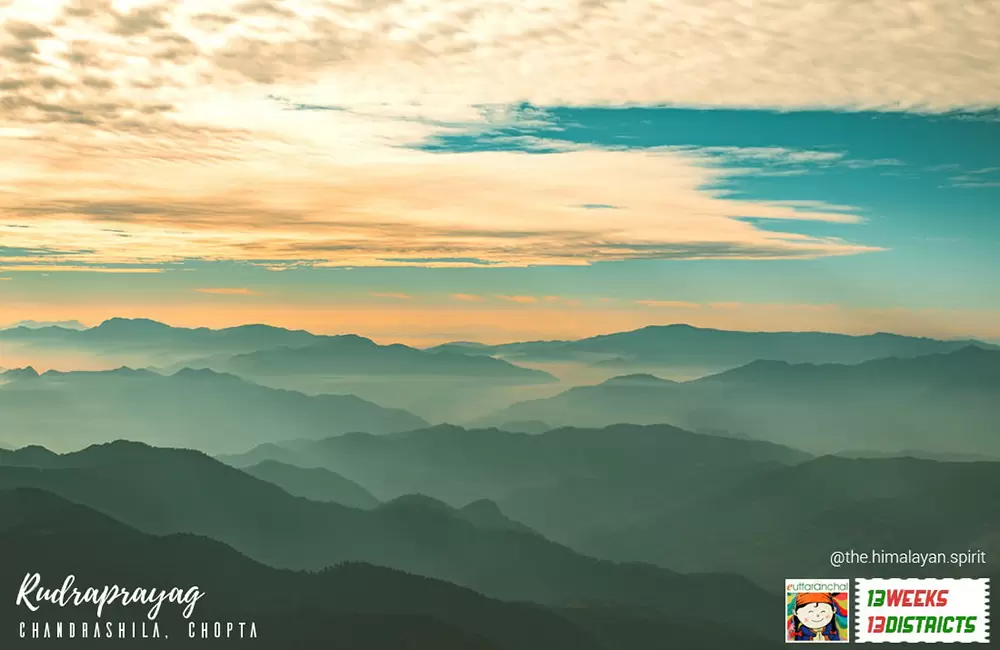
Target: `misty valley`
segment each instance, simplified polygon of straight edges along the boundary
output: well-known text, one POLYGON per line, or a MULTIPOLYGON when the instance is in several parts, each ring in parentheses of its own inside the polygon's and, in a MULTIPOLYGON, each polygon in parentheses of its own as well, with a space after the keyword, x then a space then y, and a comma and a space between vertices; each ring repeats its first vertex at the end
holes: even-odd
MULTIPOLYGON (((0 331, 4 358, 40 359, 0 374, 0 548, 20 561, 2 565, 0 582, 21 584, 23 567, 44 567, 46 575, 74 574, 80 584, 196 585, 208 595, 199 605, 201 620, 253 621, 262 647, 304 647, 335 633, 341 648, 430 648, 643 650, 673 648, 777 647, 771 619, 782 581, 789 573, 833 578, 870 568, 832 568, 827 558, 834 549, 915 549, 923 553, 975 549, 986 558, 1000 549, 1000 442, 997 438, 1000 348, 984 342, 810 333, 751 333, 667 325, 572 342, 419 348, 260 326, 190 330, 142 320, 113 319, 90 329, 37 324, 0 331), (365 395, 323 392, 328 386, 361 386, 365 395), (714 615, 721 599, 741 603, 722 619, 714 615), (86 369, 58 367, 62 354, 86 369), (670 378, 696 367, 704 369, 698 377, 670 378), (409 386, 419 398, 406 409, 409 386)), ((918 576, 979 576, 984 564, 907 564, 898 572, 918 576)), ((249 643, 210 636, 214 645, 249 643)), ((142 615, 119 608, 116 621, 142 615)))

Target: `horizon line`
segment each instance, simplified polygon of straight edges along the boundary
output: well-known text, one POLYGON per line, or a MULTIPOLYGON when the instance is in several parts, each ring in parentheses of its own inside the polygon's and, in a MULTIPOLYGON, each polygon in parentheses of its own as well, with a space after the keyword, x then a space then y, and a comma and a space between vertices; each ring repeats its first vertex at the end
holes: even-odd
MULTIPOLYGON (((725 332, 755 334, 823 334, 856 338, 875 336, 894 336, 906 338, 955 342, 965 341, 989 344, 996 344, 991 339, 965 335, 945 338, 907 334, 882 330, 874 330, 862 333, 851 333, 833 330, 813 329, 786 330, 780 329, 730 329, 697 326, 686 322, 677 321, 669 323, 653 323, 630 329, 602 331, 576 338, 530 339, 513 339, 500 343, 484 344, 479 341, 440 338, 444 343, 423 347, 436 347, 440 345, 470 343, 493 346, 523 343, 548 343, 569 342, 619 334, 631 333, 654 328, 682 327, 709 332, 725 332)), ((47 329, 59 329, 69 332, 80 332, 94 330, 113 321, 140 322, 162 326, 176 330, 196 331, 200 330, 223 331, 254 327, 263 327, 291 332, 302 332, 317 337, 357 336, 379 343, 375 338, 353 331, 333 333, 322 333, 303 328, 293 328, 262 322, 249 322, 223 327, 173 325, 166 321, 143 317, 127 317, 111 316, 94 325, 77 319, 64 319, 53 321, 26 319, 0 326, 0 332, 22 329, 34 330, 47 329), (83 329, 64 326, 69 323, 83 325, 83 329), (33 326, 25 325, 30 322, 33 326)))

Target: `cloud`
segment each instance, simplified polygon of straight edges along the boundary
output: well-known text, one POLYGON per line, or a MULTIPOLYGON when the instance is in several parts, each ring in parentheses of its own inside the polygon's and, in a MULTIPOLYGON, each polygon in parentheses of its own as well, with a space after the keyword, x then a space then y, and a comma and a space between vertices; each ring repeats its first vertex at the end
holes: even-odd
POLYGON ((950 187, 959 188, 996 188, 1000 187, 1000 167, 991 166, 969 170, 948 179, 950 187))
POLYGON ((63 264, 59 265, 31 264, 16 265, 6 264, 0 264, 0 272, 37 272, 46 275, 53 272, 97 273, 120 274, 134 274, 159 273, 164 270, 160 268, 136 267, 107 267, 99 265, 81 265, 63 264))
POLYGON ((260 295, 260 293, 244 287, 238 288, 197 288, 195 291, 206 294, 221 295, 248 296, 253 295, 260 295))
POLYGON ((635 303, 643 306, 657 308, 686 309, 700 309, 702 306, 696 303, 681 301, 655 300, 636 300, 635 303))
POLYGON ((951 187, 962 188, 1000 188, 1000 181, 960 181, 952 183, 951 187))
POLYGON ((497 298, 505 301, 523 304, 532 304, 538 302, 538 298, 531 296, 515 295, 511 296, 505 295, 498 295, 497 298))
MULTIPOLYGON (((863 233, 858 209, 815 202, 751 201, 716 190, 740 173, 797 173, 804 165, 889 166, 891 160, 853 160, 845 152, 759 147, 672 148, 639 151, 552 142, 518 130, 552 122, 545 105, 648 103, 697 106, 878 107, 942 110, 1000 104, 999 56, 986 4, 933 0, 900 3, 680 0, 667 12, 656 5, 567 0, 555 11, 490 0, 425 4, 389 2, 325 3, 211 0, 195 3, 15 0, 0 19, 0 111, 0 225, 0 237, 12 247, 52 249, 47 264, 78 270, 159 265, 191 259, 244 261, 274 269, 293 267, 582 265, 632 259, 805 259, 879 251, 849 239, 797 233, 796 221, 835 223, 846 238, 863 233), (444 134, 501 131, 532 152, 495 151, 451 153, 413 149, 444 134)), ((26 255, 7 264, 38 265, 37 256, 26 255)))
POLYGON ((914 0, 904 3, 844 0, 802 5, 794 0, 677 0, 666 12, 659 2, 622 3, 611 1, 565 0, 557 7, 520 6, 515 10, 503 0, 469 2, 414 3, 382 2, 332 4, 255 2, 227 13, 245 21, 254 20, 255 30, 234 30, 208 53, 224 72, 255 82, 295 85, 312 78, 337 88, 340 96, 361 104, 432 102, 570 104, 586 105, 635 103, 704 106, 811 108, 827 106, 947 110, 959 107, 996 106, 1000 101, 1000 45, 996 40, 996 11, 990 0, 914 0))
POLYGON ((445 154, 393 149, 367 152, 371 158, 363 164, 318 158, 305 167, 297 155, 277 155, 264 166, 253 155, 205 167, 137 159, 130 167, 89 157, 86 170, 60 176, 28 175, 29 167, 9 167, 20 189, 0 193, 0 207, 7 226, 3 236, 10 246, 75 251, 84 241, 90 253, 72 258, 93 263, 167 263, 186 259, 268 261, 268 266, 299 263, 315 266, 481 266, 578 265, 628 259, 787 259, 863 253, 879 249, 830 237, 807 236, 778 227, 762 228, 748 220, 823 221, 848 226, 863 222, 848 206, 739 199, 708 187, 719 186, 730 172, 679 152, 581 151, 547 154, 496 152, 445 154), (611 219, 571 207, 595 199, 619 207, 611 219))
POLYGON ((409 300, 413 298, 411 295, 403 293, 372 293, 371 296, 379 298, 397 300, 409 300))
POLYGON ((452 294, 451 297, 455 300, 466 302, 482 302, 486 299, 479 295, 469 294, 452 294))

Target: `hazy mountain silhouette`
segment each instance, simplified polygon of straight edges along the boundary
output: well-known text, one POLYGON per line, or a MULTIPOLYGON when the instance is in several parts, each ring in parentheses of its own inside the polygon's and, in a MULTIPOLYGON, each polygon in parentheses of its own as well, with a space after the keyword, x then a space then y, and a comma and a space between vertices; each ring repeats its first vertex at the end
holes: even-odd
POLYGON ((630 375, 610 379, 597 385, 575 387, 549 398, 519 402, 474 422, 481 426, 510 421, 539 420, 558 426, 603 427, 625 422, 636 424, 650 424, 665 423, 682 424, 689 409, 701 407, 701 402, 691 402, 683 384, 646 375, 630 375))
POLYGON ((488 499, 479 499, 459 508, 458 512, 463 518, 477 526, 483 528, 505 529, 526 532, 536 532, 527 526, 506 516, 495 502, 488 499))
MULTIPOLYGON (((149 534, 188 532, 207 536, 231 545, 254 559, 279 568, 315 569, 345 561, 361 561, 446 580, 504 600, 527 600, 552 605, 592 601, 648 606, 679 616, 703 616, 716 605, 720 592, 748 605, 733 612, 732 624, 752 624, 772 609, 766 594, 742 578, 717 574, 683 575, 641 564, 620 565, 588 558, 534 534, 480 527, 451 512, 435 507, 381 507, 369 511, 302 499, 195 451, 159 449, 137 443, 117 442, 51 458, 46 467, 0 467, 0 488, 33 487, 46 490, 104 513, 149 534)), ((0 454, 2 464, 19 452, 0 454)))
MULTIPOLYGON (((197 585, 204 594, 196 607, 192 620, 256 622, 258 639, 196 643, 188 638, 187 623, 178 613, 182 608, 166 602, 157 620, 171 647, 207 646, 288 648, 325 647, 344 649, 394 650, 401 648, 508 650, 534 649, 601 650, 605 647, 569 620, 539 606, 499 602, 452 584, 365 564, 344 564, 313 573, 273 569, 251 560, 217 541, 191 535, 149 536, 100 513, 40 490, 0 490, 0 546, 19 560, 0 564, 0 584, 19 585, 26 572, 40 572, 45 584, 60 583, 66 575, 75 574, 77 586, 176 587, 197 585)), ((90 620, 97 618, 44 605, 36 615, 13 605, 13 597, 0 606, 5 621, 90 620)), ((111 606, 105 611, 104 620, 143 620, 148 606, 111 606)), ((7 625, 2 637, 4 646, 21 642, 16 625, 7 625)), ((129 647, 147 647, 142 641, 120 641, 129 647)), ((74 643, 64 639, 51 641, 52 647, 74 643)), ((21 643, 33 647, 46 642, 30 640, 21 643)))
POLYGON ((596 532, 577 546, 604 557, 655 562, 690 571, 711 569, 738 572, 768 585, 787 576, 791 564, 811 576, 908 575, 930 577, 978 576, 988 568, 981 563, 960 567, 949 564, 883 566, 879 563, 832 568, 828 557, 833 550, 947 552, 985 550, 988 558, 1000 551, 1000 462, 942 462, 909 458, 851 459, 827 456, 796 465, 778 468, 734 482, 725 491, 712 494, 699 485, 691 488, 702 493, 690 503, 667 507, 659 516, 628 526, 596 532))
MULTIPOLYGON (((889 356, 905 357, 948 352, 973 344, 983 347, 997 347, 976 341, 945 341, 883 333, 859 336, 816 332, 747 332, 700 328, 682 324, 661 326, 650 326, 632 331, 597 336, 574 341, 544 341, 472 347, 465 343, 460 347, 513 359, 548 361, 581 361, 602 363, 613 366, 654 365, 696 366, 723 368, 745 364, 758 359, 770 359, 794 362, 829 363, 856 363, 889 356)), ((457 344, 447 344, 444 349, 454 349, 457 344)))
POLYGON ((434 422, 467 420, 529 396, 552 393, 543 389, 557 381, 544 370, 525 368, 485 355, 472 355, 457 351, 434 353, 402 345, 382 345, 353 334, 329 336, 263 325, 249 325, 220 329, 174 327, 147 319, 112 318, 93 328, 79 331, 54 326, 37 328, 18 327, 0 331, 0 344, 16 358, 43 368, 107 370, 118 366, 143 367, 168 375, 185 368, 209 369, 241 375, 262 385, 311 394, 351 394, 382 405, 407 410, 434 422))
POLYGON ((10 328, 24 327, 30 329, 37 329, 45 327, 57 327, 65 329, 78 330, 88 329, 85 325, 76 320, 48 321, 22 320, 10 326, 10 328))
POLYGON ((380 504, 379 500, 361 486, 326 468, 303 468, 273 460, 268 460, 243 469, 256 478, 275 484, 293 495, 317 501, 332 502, 354 508, 373 508, 380 504))
POLYGON ((953 453, 945 452, 930 452, 925 450, 911 449, 902 449, 896 452, 861 450, 843 450, 832 455, 848 458, 862 459, 867 458, 897 458, 901 457, 948 462, 1000 462, 1000 457, 981 454, 957 452, 953 453))
POLYGON ((437 375, 490 378, 529 383, 554 382, 553 376, 542 371, 518 367, 505 361, 481 355, 469 355, 458 352, 430 352, 399 344, 383 345, 353 334, 328 336, 264 325, 248 325, 221 329, 173 327, 153 320, 112 318, 93 328, 80 329, 54 325, 20 326, 0 331, 0 341, 49 349, 86 351, 111 360, 124 356, 132 365, 167 364, 169 372, 183 367, 210 368, 250 376, 323 375, 332 376, 402 376, 437 375), (147 359, 144 363, 136 364, 135 359, 147 359))
POLYGON ((457 506, 482 497, 496 501, 504 513, 553 539, 564 541, 600 525, 620 525, 662 510, 665 504, 690 498, 690 483, 705 480, 721 485, 776 464, 799 462, 809 455, 773 444, 697 434, 664 425, 647 427, 622 425, 601 429, 558 429, 535 435, 512 433, 495 429, 471 430, 446 425, 410 432, 379 437, 356 433, 321 441, 266 446, 243 455, 219 457, 239 467, 273 456, 303 466, 324 466, 360 483, 384 500, 408 493, 423 493, 457 506))
POLYGON ((479 528, 499 530, 509 530, 536 534, 534 530, 529 527, 506 516, 495 502, 485 499, 479 499, 459 508, 455 508, 435 498, 420 494, 407 494, 391 500, 378 507, 386 510, 427 509, 457 517, 474 525, 479 528))
POLYGON ((74 349, 112 356, 116 353, 140 353, 156 358, 174 358, 200 354, 239 353, 274 347, 308 345, 320 338, 309 332, 255 324, 219 329, 174 327, 148 319, 111 318, 94 327, 81 330, 57 325, 38 327, 20 326, 0 331, 0 341, 36 346, 74 349))
POLYGON ((820 452, 836 452, 846 448, 894 451, 910 447, 936 452, 1000 454, 1000 441, 994 433, 1000 414, 1000 403, 994 397, 1000 387, 1000 352, 967 345, 953 352, 906 358, 881 359, 854 365, 828 364, 790 364, 780 361, 757 361, 726 372, 683 383, 619 377, 595 386, 577 387, 547 399, 517 403, 480 421, 484 424, 537 418, 557 425, 600 426, 624 421, 642 424, 668 422, 691 429, 728 431, 820 452))
POLYGON ((350 431, 385 432, 407 430, 427 424, 423 419, 402 410, 384 408, 350 395, 307 396, 300 393, 263 387, 230 375, 204 370, 183 370, 166 377, 149 371, 122 368, 113 371, 65 373, 50 371, 40 376, 29 370, 6 373, 3 378, 15 380, 0 384, 0 435, 11 444, 43 443, 58 450, 77 449, 85 445, 117 438, 139 439, 157 444, 198 448, 216 452, 239 449, 279 438, 318 438, 350 431))
POLYGON ((429 352, 399 344, 379 345, 369 339, 358 336, 341 336, 322 340, 303 347, 286 347, 266 349, 233 356, 225 360, 193 361, 188 364, 194 366, 205 365, 247 376, 270 376, 309 375, 361 377, 366 376, 435 376, 490 378, 532 383, 542 383, 556 380, 549 374, 542 371, 519 367, 505 361, 487 356, 471 355, 447 351, 429 352))
POLYGON ((645 373, 635 373, 637 374, 624 375, 611 378, 602 383, 604 386, 615 387, 619 386, 634 387, 649 387, 647 386, 660 387, 674 385, 678 383, 674 381, 657 377, 653 375, 645 373))
POLYGON ((13 381, 21 379, 32 379, 36 378, 40 375, 35 368, 31 366, 27 366, 23 368, 14 368, 6 370, 0 374, 0 378, 4 381, 13 381))

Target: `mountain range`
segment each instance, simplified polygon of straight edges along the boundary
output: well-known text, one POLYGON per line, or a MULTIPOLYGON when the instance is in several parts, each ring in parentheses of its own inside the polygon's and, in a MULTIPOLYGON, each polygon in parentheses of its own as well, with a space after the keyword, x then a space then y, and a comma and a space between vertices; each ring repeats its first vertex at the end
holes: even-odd
POLYGON ((275 484, 291 494, 316 501, 331 502, 354 508, 370 509, 379 505, 380 501, 360 485, 336 473, 324 468, 304 468, 272 460, 267 460, 252 466, 243 468, 245 472, 259 479, 275 484))
POLYGON ((487 345, 466 342, 446 344, 435 349, 459 351, 465 354, 483 354, 524 361, 573 361, 597 364, 609 367, 652 366, 684 366, 725 369, 763 359, 801 363, 838 363, 851 364, 886 357, 906 357, 949 352, 971 345, 987 348, 1000 349, 994 345, 972 340, 948 341, 883 333, 851 335, 816 332, 750 332, 700 328, 682 324, 644 327, 636 330, 597 336, 571 341, 544 341, 487 345))
POLYGON ((267 444, 243 454, 219 458, 237 467, 250 466, 269 459, 289 464, 326 467, 364 486, 385 501, 408 493, 421 493, 457 506, 479 498, 494 500, 505 514, 557 541, 574 540, 586 532, 602 526, 620 526, 662 511, 667 503, 686 502, 692 493, 690 484, 704 481, 721 489, 738 478, 808 459, 807 453, 769 443, 693 433, 667 425, 647 426, 620 425, 601 429, 562 428, 535 435, 488 429, 469 429, 444 425, 421 430, 382 436, 351 434, 318 441, 295 441, 281 445, 267 444))
POLYGON ((664 564, 686 571, 723 570, 750 576, 762 584, 773 584, 789 574, 790 563, 809 576, 832 577, 848 574, 858 577, 885 574, 921 577, 979 577, 991 568, 981 562, 960 566, 951 564, 830 566, 829 555, 833 550, 951 552, 984 551, 988 559, 1000 554, 1000 462, 945 462, 911 458, 853 459, 825 456, 791 466, 779 467, 731 482, 723 493, 692 484, 695 497, 690 503, 670 504, 655 516, 625 526, 592 531, 590 535, 573 541, 574 547, 599 557, 664 564))
POLYGON ((350 395, 310 395, 260 386, 232 375, 205 370, 185 369, 167 377, 148 370, 121 368, 113 371, 37 372, 28 368, 6 372, 0 378, 0 436, 10 444, 25 445, 41 441, 58 450, 78 449, 89 444, 122 438, 146 441, 155 444, 190 447, 215 452, 240 450, 268 441, 285 438, 322 438, 351 431, 386 432, 407 430, 427 425, 426 421, 404 410, 388 409, 350 395))
POLYGON ((79 349, 101 354, 140 352, 144 354, 174 354, 237 353, 282 346, 302 346, 315 342, 318 336, 302 330, 292 330, 260 324, 253 324, 221 329, 173 327, 150 319, 115 318, 106 320, 94 327, 82 329, 56 324, 22 325, 0 331, 0 342, 79 349))
MULTIPOLYGON (((343 564, 315 573, 284 571, 264 566, 215 541, 191 535, 149 536, 95 511, 42 491, 22 489, 0 492, 0 544, 22 562, 2 564, 0 579, 4 584, 19 584, 23 567, 44 567, 44 578, 74 574, 79 585, 121 584, 130 586, 161 587, 197 585, 204 594, 191 619, 253 622, 258 639, 213 640, 202 643, 188 639, 187 624, 168 603, 157 619, 167 647, 314 647, 318 644, 345 649, 393 650, 419 641, 424 647, 486 650, 544 648, 599 650, 605 646, 556 612, 537 606, 499 602, 450 584, 364 564, 343 564)), ((111 607, 106 619, 142 621, 145 607, 111 607)), ((36 618, 3 599, 4 620, 15 621, 36 618)), ((14 647, 16 626, 4 630, 4 645, 14 647)), ((57 647, 66 640, 31 641, 30 646, 57 647)), ((39 620, 62 619, 50 612, 39 620)))
MULTIPOLYGON (((612 560, 646 562, 687 572, 722 571, 749 576, 764 586, 781 583, 791 562, 810 575, 835 577, 846 572, 828 565, 832 550, 904 549, 1000 552, 1000 513, 994 504, 1000 496, 1000 463, 964 459, 960 462, 901 457, 872 458, 814 457, 785 447, 757 441, 688 432, 667 426, 618 425, 598 430, 563 428, 536 435, 445 427, 377 437, 355 434, 326 440, 269 445, 226 460, 237 465, 280 454, 287 462, 318 464, 346 472, 378 494, 418 491, 452 501, 483 495, 494 500, 505 515, 585 554, 612 560), (949 521, 948 526, 928 526, 927 521, 949 521)), ((930 576, 957 575, 958 567, 939 565, 923 567, 897 567, 894 572, 930 576)), ((959 573, 972 576, 985 570, 982 565, 967 565, 959 573)), ((852 574, 861 575, 876 568, 851 567, 852 574)))
POLYGON ((44 349, 89 352, 108 362, 120 359, 133 365, 165 364, 170 371, 185 367, 208 368, 250 376, 318 375, 323 376, 428 376, 473 377, 530 383, 555 381, 552 376, 542 371, 519 367, 499 359, 451 352, 429 352, 399 344, 379 345, 369 339, 352 334, 328 336, 264 325, 249 325, 220 329, 173 327, 153 320, 112 318, 95 327, 82 329, 60 325, 33 324, 0 330, 0 342, 44 349))
POLYGON ((995 434, 1000 416, 1000 403, 994 398, 1000 390, 1000 351, 968 345, 952 352, 914 357, 880 359, 857 364, 792 364, 782 361, 755 361, 741 367, 688 382, 676 382, 649 375, 620 376, 594 386, 576 387, 551 398, 520 402, 476 421, 480 426, 512 421, 539 420, 555 425, 602 426, 622 422, 642 424, 669 422, 692 430, 724 432, 785 444, 819 453, 833 453, 849 449, 895 452, 901 449, 922 449, 929 452, 1000 455, 1000 441, 995 434))
POLYGON ((344 562, 364 562, 451 582, 503 600, 531 601, 556 608, 589 601, 650 608, 682 618, 705 619, 705 611, 712 611, 721 592, 746 605, 732 613, 732 625, 757 625, 771 609, 767 593, 742 577, 720 574, 681 574, 644 564, 619 564, 589 558, 531 532, 477 525, 464 516, 417 499, 365 511, 296 497, 277 487, 194 451, 155 448, 135 442, 115 442, 61 455, 36 449, 0 453, 0 490, 28 487, 44 490, 100 512, 149 535, 192 533, 224 542, 256 561, 279 568, 314 570, 344 562))
MULTIPOLYGON (((156 619, 167 636, 156 647, 237 647, 306 649, 320 646, 342 650, 397 650, 401 648, 447 650, 664 650, 680 644, 693 650, 713 650, 727 647, 728 639, 739 636, 747 649, 770 647, 761 624, 738 626, 715 621, 712 635, 704 635, 704 624, 654 610, 594 603, 555 608, 526 603, 501 602, 448 583, 362 563, 343 563, 314 573, 273 569, 249 559, 222 543, 194 535, 151 536, 96 511, 37 489, 0 490, 0 546, 20 559, 0 564, 0 583, 19 584, 25 567, 41 568, 46 579, 75 574, 79 585, 121 584, 126 586, 165 587, 197 585, 204 595, 195 608, 192 621, 254 621, 258 639, 193 641, 188 638, 186 623, 168 603, 156 619)), ((63 619, 45 608, 34 616, 5 599, 0 604, 0 615, 6 621, 63 619)), ((142 620, 145 607, 110 607, 106 619, 142 620)), ((12 624, 0 636, 6 647, 18 647, 17 627, 12 624)), ((30 647, 66 647, 67 640, 29 640, 30 647)))
POLYGON ((50 321, 23 320, 11 325, 6 329, 11 329, 21 327, 32 329, 38 329, 46 327, 57 327, 65 329, 78 330, 87 329, 87 326, 76 320, 50 321))
POLYGON ((460 377, 505 380, 532 383, 543 383, 556 380, 549 374, 542 371, 519 367, 505 361, 487 356, 468 355, 449 351, 425 351, 399 344, 379 345, 367 338, 350 335, 324 338, 318 342, 300 347, 286 346, 259 350, 229 357, 187 361, 185 365, 193 367, 210 367, 252 377, 312 376, 341 377, 388 376, 399 377, 444 375, 450 377, 460 377))
POLYGON ((465 420, 529 397, 552 394, 557 379, 544 370, 518 366, 498 358, 449 352, 430 352, 400 344, 380 345, 367 338, 350 334, 328 336, 264 325, 248 325, 219 329, 174 327, 147 319, 110 318, 96 327, 80 330, 57 326, 23 326, 0 331, 0 366, 31 365, 42 368, 106 370, 121 366, 145 368, 167 375, 190 367, 239 375, 261 385, 311 394, 351 394, 384 406, 411 411, 432 422, 465 420))

